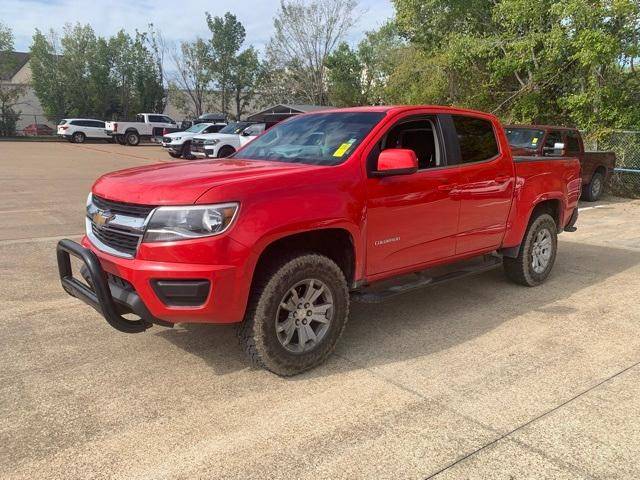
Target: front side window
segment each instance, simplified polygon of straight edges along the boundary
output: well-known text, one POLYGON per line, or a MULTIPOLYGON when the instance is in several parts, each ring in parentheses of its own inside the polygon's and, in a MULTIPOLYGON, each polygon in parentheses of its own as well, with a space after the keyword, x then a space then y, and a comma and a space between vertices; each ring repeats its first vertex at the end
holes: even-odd
POLYGON ((340 164, 347 160, 374 127, 378 124, 385 114, 380 112, 335 112, 331 113, 321 113, 294 117, 271 128, 250 143, 236 155, 244 159, 266 160, 290 163, 301 163, 317 165, 332 166, 340 164))
POLYGON ((563 137, 562 132, 558 131, 550 131, 547 135, 543 148, 543 154, 550 156, 562 156, 562 148, 556 150, 556 146, 559 146, 563 144, 563 137))
POLYGON ((478 118, 453 115, 453 121, 459 143, 461 156, 461 163, 469 163, 489 160, 495 157, 499 152, 498 144, 494 132, 493 125, 490 121, 478 118))
POLYGON ((247 127, 243 132, 243 134, 249 136, 256 136, 264 132, 265 128, 265 124, 257 124, 247 127))
POLYGON ((442 164, 438 139, 434 122, 430 119, 422 118, 414 118, 403 121, 391 128, 383 138, 379 147, 379 151, 390 149, 409 149, 414 151, 418 159, 418 166, 419 170, 441 166, 442 164))
POLYGON ((219 131, 218 133, 225 134, 239 134, 246 128, 252 124, 249 122, 231 122, 219 131))
POLYGON ((149 122, 158 123, 162 123, 163 121, 163 117, 156 115, 149 115, 149 122))

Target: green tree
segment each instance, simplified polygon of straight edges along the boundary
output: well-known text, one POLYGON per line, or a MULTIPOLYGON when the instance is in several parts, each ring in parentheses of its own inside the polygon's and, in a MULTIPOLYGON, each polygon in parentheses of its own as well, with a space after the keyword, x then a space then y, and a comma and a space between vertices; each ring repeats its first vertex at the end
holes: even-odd
POLYGON ((211 60, 209 43, 200 38, 192 42, 181 42, 180 51, 171 52, 175 72, 174 77, 169 83, 169 97, 183 113, 195 117, 202 115, 205 111, 205 103, 210 90, 211 76, 209 68, 211 60))
POLYGON ((344 39, 349 31, 356 22, 360 14, 357 0, 281 0, 280 7, 274 19, 274 33, 267 48, 267 57, 272 69, 279 69, 283 72, 275 77, 284 77, 286 84, 292 88, 291 96, 303 96, 303 102, 324 105, 328 103, 327 86, 327 59, 335 49, 344 39))
POLYGON ((57 36, 53 30, 46 36, 40 30, 36 29, 30 51, 30 65, 32 73, 32 86, 46 115, 55 118, 61 118, 67 115, 68 110, 67 95, 66 91, 69 86, 65 81, 62 73, 60 44, 57 36))
POLYGON ((255 94, 255 89, 260 71, 260 63, 257 52, 253 47, 249 47, 237 56, 231 77, 231 84, 234 92, 235 108, 235 116, 237 120, 240 120, 250 102, 255 94))
POLYGON ((328 71, 328 90, 329 100, 332 105, 339 107, 345 107, 361 105, 365 100, 362 83, 363 67, 357 52, 351 49, 348 44, 343 42, 336 49, 327 59, 326 64, 328 71))
POLYGON ((12 54, 13 52, 13 34, 10 28, 0 23, 0 127, 0 136, 14 135, 18 117, 20 113, 16 108, 20 98, 23 94, 25 90, 24 85, 16 85, 2 82, 2 79, 9 75, 15 66, 12 54))
POLYGON ((398 99, 411 103, 419 101, 467 106, 497 112, 507 121, 575 124, 583 128, 638 126, 638 78, 636 69, 640 23, 638 0, 450 0, 394 0, 400 32, 407 40, 406 53, 388 80, 387 99, 398 99))
POLYGON ((229 114, 233 88, 233 78, 239 52, 244 42, 246 34, 244 26, 237 20, 236 16, 228 12, 222 17, 213 17, 207 11, 206 18, 208 27, 211 33, 210 46, 211 59, 210 64, 211 76, 219 92, 221 113, 229 114))

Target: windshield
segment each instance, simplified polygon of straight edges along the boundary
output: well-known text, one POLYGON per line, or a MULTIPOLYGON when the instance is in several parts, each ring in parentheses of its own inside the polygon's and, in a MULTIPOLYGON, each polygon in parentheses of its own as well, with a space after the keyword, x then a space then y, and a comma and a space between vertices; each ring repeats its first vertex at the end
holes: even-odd
POLYGON ((544 135, 544 131, 538 129, 516 128, 507 128, 506 133, 509 144, 513 147, 532 149, 536 149, 538 146, 540 141, 544 135))
POLYGON ((353 152, 375 125, 386 115, 380 112, 337 112, 330 113, 307 115, 293 118, 273 127, 250 143, 237 155, 244 159, 248 159, 278 161, 290 163, 303 163, 328 166, 337 165, 345 161, 353 152))
POLYGON ((187 132, 196 133, 200 133, 208 127, 208 124, 196 124, 184 131, 187 132))
POLYGON ((247 127, 252 124, 249 122, 231 122, 217 133, 226 134, 239 134, 247 127))

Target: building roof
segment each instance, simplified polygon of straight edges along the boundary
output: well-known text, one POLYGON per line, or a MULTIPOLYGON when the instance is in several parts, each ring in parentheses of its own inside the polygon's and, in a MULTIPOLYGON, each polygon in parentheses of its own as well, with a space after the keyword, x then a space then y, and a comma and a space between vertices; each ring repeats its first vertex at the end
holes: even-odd
POLYGON ((247 120, 251 121, 264 122, 279 121, 289 117, 295 115, 333 108, 331 107, 315 105, 295 104, 277 104, 248 116, 247 120))
POLYGON ((30 57, 30 54, 26 52, 0 52, 0 63, 3 67, 0 71, 0 80, 6 81, 10 81, 28 61, 30 57), (5 65, 9 65, 8 70, 3 69, 5 65))

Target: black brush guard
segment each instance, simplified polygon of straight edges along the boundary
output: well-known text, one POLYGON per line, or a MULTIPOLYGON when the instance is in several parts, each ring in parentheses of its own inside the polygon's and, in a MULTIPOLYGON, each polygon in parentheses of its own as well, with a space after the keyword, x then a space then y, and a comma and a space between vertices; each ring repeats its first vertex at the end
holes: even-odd
POLYGON ((144 331, 155 323, 166 326, 173 325, 153 317, 135 291, 127 290, 113 283, 109 282, 97 256, 92 251, 69 239, 62 239, 57 246, 57 258, 60 280, 63 288, 68 294, 81 300, 89 305, 102 315, 113 328, 125 333, 139 333, 144 331), (78 258, 84 263, 83 274, 91 287, 74 278, 71 265, 70 254, 78 258), (133 313, 138 316, 140 320, 129 320, 122 316, 122 313, 133 313))

